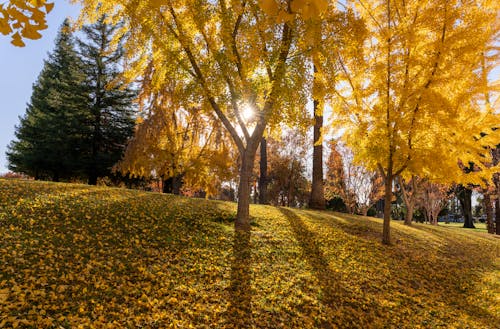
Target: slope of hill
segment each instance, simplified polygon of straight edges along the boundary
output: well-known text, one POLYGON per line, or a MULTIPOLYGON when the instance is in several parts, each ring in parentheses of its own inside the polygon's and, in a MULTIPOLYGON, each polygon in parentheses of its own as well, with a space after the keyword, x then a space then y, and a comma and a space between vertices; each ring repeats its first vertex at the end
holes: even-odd
POLYGON ((250 208, 254 221, 251 236, 235 236, 232 224, 236 204, 119 189, 92 187, 82 185, 10 180, 0 180, 0 327, 65 328, 75 327, 214 328, 472 328, 497 328, 500 321, 500 239, 463 229, 417 225, 406 227, 397 222, 393 223, 394 246, 380 244, 381 220, 333 213, 258 206, 250 208))

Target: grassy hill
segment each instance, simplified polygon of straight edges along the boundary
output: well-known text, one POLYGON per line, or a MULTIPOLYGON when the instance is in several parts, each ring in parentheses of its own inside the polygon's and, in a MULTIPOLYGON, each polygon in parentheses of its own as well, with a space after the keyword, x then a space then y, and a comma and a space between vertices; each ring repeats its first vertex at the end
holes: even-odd
POLYGON ((98 188, 82 185, 0 180, 0 327, 65 328, 81 326, 87 328, 167 328, 239 328, 243 327, 276 328, 498 328, 500 323, 500 239, 488 235, 454 227, 434 227, 427 225, 405 226, 397 222, 392 223, 394 246, 380 244, 381 220, 333 213, 258 206, 250 208, 254 223, 251 235, 235 237, 232 223, 236 204, 109 188, 98 188))

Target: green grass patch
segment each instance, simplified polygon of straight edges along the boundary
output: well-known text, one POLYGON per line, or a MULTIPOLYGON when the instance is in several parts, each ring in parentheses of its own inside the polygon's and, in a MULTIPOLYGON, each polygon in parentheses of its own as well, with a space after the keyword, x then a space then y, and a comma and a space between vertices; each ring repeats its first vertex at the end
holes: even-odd
POLYGON ((483 233, 451 227, 418 224, 408 228, 397 221, 392 223, 394 246, 380 244, 382 222, 376 219, 326 212, 305 211, 265 206, 251 206, 251 214, 255 222, 250 235, 235 235, 232 224, 236 209, 235 204, 118 189, 30 181, 0 180, 0 322, 0 327, 57 328, 89 327, 128 328, 189 328, 420 328, 496 328, 500 322, 500 240, 483 233))
MULTIPOLYGON (((472 231, 487 233, 487 230, 486 223, 477 222, 475 223, 474 224, 475 228, 473 229, 465 229, 468 230, 474 230, 472 231)), ((443 227, 463 228, 464 223, 452 222, 447 223, 443 222, 439 222, 439 225, 443 227)))

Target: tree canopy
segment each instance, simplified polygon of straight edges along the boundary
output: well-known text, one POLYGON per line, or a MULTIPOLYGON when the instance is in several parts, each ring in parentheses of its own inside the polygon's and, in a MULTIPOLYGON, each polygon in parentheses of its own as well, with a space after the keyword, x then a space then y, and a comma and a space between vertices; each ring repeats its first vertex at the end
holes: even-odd
MULTIPOLYGON (((498 116, 485 100, 485 96, 497 91, 484 78, 486 60, 489 67, 496 62, 498 54, 492 47, 498 38, 499 27, 497 21, 499 3, 488 1, 463 2, 459 1, 437 1, 431 2, 374 0, 361 2, 351 1, 347 4, 365 23, 367 31, 366 37, 357 41, 357 47, 343 47, 337 52, 339 72, 334 109, 338 125, 346 130, 345 139, 355 152, 356 159, 366 164, 370 169, 378 169, 385 179, 386 189, 386 207, 390 206, 393 178, 400 174, 406 177, 418 175, 442 182, 470 182, 481 183, 481 177, 491 177, 491 155, 489 149, 499 143, 498 116), (473 172, 467 172, 462 169, 471 162, 478 168, 473 172)), ((389 208, 386 209, 384 242, 389 242, 389 208)))
POLYGON ((310 1, 247 1, 237 2, 192 0, 179 2, 171 1, 130 1, 122 0, 110 1, 84 0, 79 2, 83 5, 82 20, 93 21, 105 12, 110 14, 109 21, 124 21, 122 32, 127 35, 125 46, 128 59, 125 77, 131 80, 142 75, 153 65, 151 86, 157 90, 161 89, 167 78, 175 78, 189 86, 191 93, 201 97, 196 106, 215 115, 229 133, 240 155, 239 205, 236 227, 249 230, 249 215, 250 179, 258 146, 267 126, 293 120, 303 115, 307 100, 307 90, 303 87, 309 73, 305 64, 304 49, 297 43, 299 32, 306 29, 304 21, 318 15, 328 6, 326 0, 310 1), (255 114, 251 120, 243 119, 243 109, 249 106, 255 114))

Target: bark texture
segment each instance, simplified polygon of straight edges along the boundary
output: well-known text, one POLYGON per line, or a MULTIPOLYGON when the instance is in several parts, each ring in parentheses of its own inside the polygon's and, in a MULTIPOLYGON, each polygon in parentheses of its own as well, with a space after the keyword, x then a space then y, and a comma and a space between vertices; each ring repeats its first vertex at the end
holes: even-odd
POLYGON ((390 225, 391 215, 392 193, 392 175, 387 175, 385 179, 385 185, 384 208, 383 232, 382 243, 389 245, 391 244, 390 225))
POLYGON ((473 221, 472 212, 472 190, 461 185, 458 186, 458 191, 457 196, 459 200, 461 206, 462 214, 464 218, 464 228, 475 228, 473 221))
POLYGON ((259 188, 259 204, 268 204, 268 198, 267 187, 268 183, 267 172, 267 141, 265 137, 262 137, 260 145, 260 165, 259 188))
POLYGON ((318 114, 318 110, 319 102, 315 100, 314 103, 315 114, 314 135, 313 161, 312 176, 312 182, 311 193, 309 203, 309 207, 312 209, 318 209, 320 210, 325 209, 326 204, 324 195, 323 172, 323 147, 321 143, 318 144, 321 138, 321 129, 323 125, 323 116, 318 114))
POLYGON ((255 153, 247 150, 243 153, 240 171, 240 178, 238 195, 238 199, 237 218, 235 224, 235 229, 243 231, 250 231, 249 208, 250 200, 251 182, 251 178, 255 157, 255 153))

